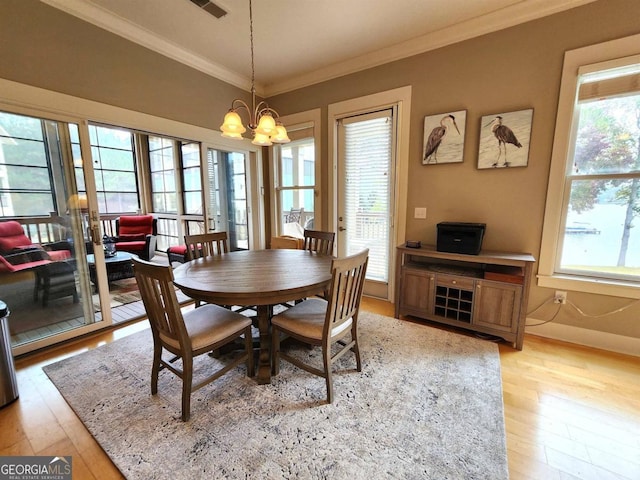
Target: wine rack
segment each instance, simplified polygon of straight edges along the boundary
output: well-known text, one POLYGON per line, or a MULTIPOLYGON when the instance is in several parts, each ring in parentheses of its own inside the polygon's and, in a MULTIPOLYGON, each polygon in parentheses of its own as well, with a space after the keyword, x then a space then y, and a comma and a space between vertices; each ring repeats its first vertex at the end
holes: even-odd
POLYGON ((471 323, 473 306, 473 291, 442 285, 437 285, 435 297, 435 315, 467 323, 471 323))

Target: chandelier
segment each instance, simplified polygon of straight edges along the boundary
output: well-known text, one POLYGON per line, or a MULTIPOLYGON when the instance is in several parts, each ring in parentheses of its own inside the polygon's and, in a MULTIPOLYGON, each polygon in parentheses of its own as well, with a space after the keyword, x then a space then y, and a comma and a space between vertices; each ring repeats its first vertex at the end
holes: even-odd
POLYGON ((275 143, 288 143, 290 139, 284 126, 278 121, 279 115, 274 109, 270 108, 266 102, 262 101, 256 105, 253 28, 252 1, 249 0, 250 35, 251 55, 251 86, 252 102, 250 107, 242 99, 234 99, 231 107, 225 116, 223 123, 220 128, 223 137, 238 139, 243 139, 242 134, 247 131, 237 110, 245 109, 249 115, 247 126, 253 133, 252 145, 269 146, 275 143))

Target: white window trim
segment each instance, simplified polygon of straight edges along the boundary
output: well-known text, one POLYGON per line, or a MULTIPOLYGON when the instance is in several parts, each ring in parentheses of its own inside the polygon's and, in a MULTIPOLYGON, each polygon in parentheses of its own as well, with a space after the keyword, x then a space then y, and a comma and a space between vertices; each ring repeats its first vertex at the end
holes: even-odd
MULTIPOLYGON (((409 142, 412 86, 406 86, 395 89, 328 105, 328 153, 329 157, 328 188, 329 215, 328 224, 333 230, 337 232, 337 206, 335 197, 337 190, 337 120, 348 115, 368 111, 375 108, 396 105, 398 113, 397 150, 394 192, 395 192, 395 209, 392 213, 395 230, 395 236, 393 240, 396 246, 405 243, 408 184, 409 158, 409 142)), ((389 301, 394 302, 395 282, 395 253, 390 251, 390 257, 388 291, 389 301)))
POLYGON ((538 274, 538 286, 629 298, 640 298, 640 284, 633 282, 627 282, 559 274, 554 272, 558 257, 561 253, 558 249, 558 240, 562 222, 563 199, 565 194, 565 179, 568 166, 567 158, 571 150, 570 142, 573 116, 578 88, 578 75, 596 64, 610 65, 610 62, 640 54, 640 34, 566 52, 563 66, 553 147, 550 169, 538 274))
MULTIPOLYGON (((321 110, 320 108, 279 117, 279 119, 285 127, 290 127, 303 124, 313 124, 315 177, 314 198, 314 222, 315 228, 320 228, 324 225, 322 213, 322 186, 321 167, 322 163, 321 158, 321 134, 322 130, 321 119, 321 110)), ((272 214, 271 223, 271 232, 278 232, 278 217, 276 213, 278 210, 278 193, 276 189, 279 181, 277 177, 279 170, 280 155, 274 153, 271 171, 271 196, 270 206, 272 214)))

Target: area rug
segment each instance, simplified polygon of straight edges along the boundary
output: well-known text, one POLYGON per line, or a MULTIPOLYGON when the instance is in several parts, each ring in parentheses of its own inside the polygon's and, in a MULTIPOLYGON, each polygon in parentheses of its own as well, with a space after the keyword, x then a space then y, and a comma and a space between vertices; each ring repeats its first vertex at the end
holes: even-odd
MULTIPOLYGON (((132 479, 380 479, 508 479, 499 356, 496 344, 417 324, 365 312, 361 313, 360 336, 363 370, 356 373, 352 354, 342 358, 336 367, 342 370, 334 376, 335 399, 333 404, 325 404, 325 381, 282 361, 280 373, 269 385, 259 385, 247 377, 242 366, 192 395, 191 421, 180 421, 180 380, 165 370, 160 375, 158 396, 150 396, 151 336, 149 329, 43 368, 48 376, 125 477, 132 479)), ((217 365, 218 360, 204 354, 195 367, 202 372, 217 365)), ((321 356, 303 346, 295 354, 321 356)))

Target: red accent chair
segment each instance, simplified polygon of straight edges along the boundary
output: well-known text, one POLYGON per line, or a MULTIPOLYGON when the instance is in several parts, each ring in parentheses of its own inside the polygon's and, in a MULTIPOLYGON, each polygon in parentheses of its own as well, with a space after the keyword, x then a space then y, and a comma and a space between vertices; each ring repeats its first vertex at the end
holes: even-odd
POLYGON ((58 242, 42 245, 34 244, 30 238, 26 235, 22 226, 18 221, 11 220, 9 221, 0 222, 0 254, 10 263, 15 265, 30 261, 35 261, 47 259, 53 261, 60 261, 68 259, 72 257, 72 246, 67 242, 58 242), (16 261, 15 255, 22 255, 23 261, 16 261), (45 255, 33 253, 35 251, 47 251, 45 255))
POLYGON ((151 215, 133 215, 131 216, 121 216, 116 219, 116 250, 132 253, 144 260, 149 261, 155 254, 157 239, 157 219, 151 215))
POLYGON ((39 290, 43 291, 42 303, 46 308, 49 298, 72 296, 75 304, 79 301, 75 280, 75 263, 72 257, 72 246, 67 242, 58 242, 42 245, 32 243, 31 239, 26 235, 21 224, 16 221, 0 222, 0 274, 32 270, 35 274, 34 301, 38 302, 39 290))

